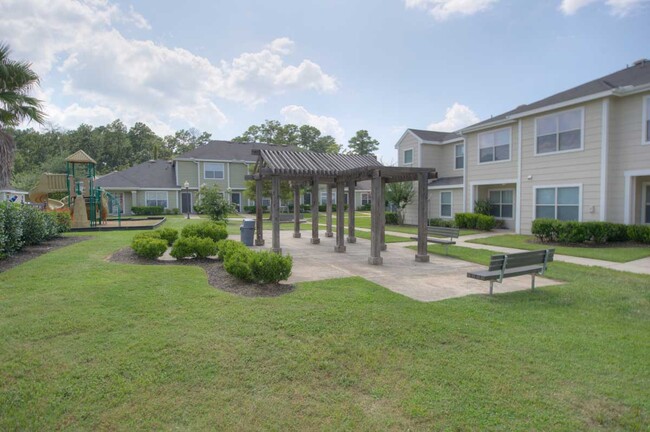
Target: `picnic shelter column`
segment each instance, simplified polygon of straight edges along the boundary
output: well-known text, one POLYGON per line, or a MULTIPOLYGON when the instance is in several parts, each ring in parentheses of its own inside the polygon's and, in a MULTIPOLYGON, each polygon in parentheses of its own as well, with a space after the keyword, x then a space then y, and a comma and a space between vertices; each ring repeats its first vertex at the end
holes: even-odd
POLYGON ((414 258, 418 262, 429 262, 430 260, 427 249, 427 239, 428 201, 428 173, 418 173, 418 240, 417 253, 414 258))
POLYGON ((332 226, 332 185, 328 183, 327 187, 326 198, 326 230, 325 237, 333 237, 332 226))
POLYGON ((367 262, 372 265, 380 265, 384 262, 381 256, 381 236, 380 232, 383 228, 381 222, 385 217, 383 209, 384 207, 382 195, 381 191, 382 187, 382 179, 378 170, 374 170, 371 182, 371 252, 367 262))
POLYGON ((294 206, 294 229, 293 238, 301 238, 300 225, 300 185, 295 183, 294 188, 294 198, 293 202, 294 206))
POLYGON ((356 183, 354 180, 350 180, 348 184, 348 232, 347 243, 356 243, 355 230, 355 211, 356 207, 355 198, 355 187, 356 183))
POLYGON ((255 246, 263 246, 265 243, 263 236, 263 211, 262 207, 263 191, 263 183, 261 179, 255 179, 256 191, 256 196, 255 200, 256 206, 256 235, 255 246))
POLYGON ((385 239, 385 227, 386 223, 385 218, 385 207, 386 209, 385 200, 385 190, 386 180, 382 178, 381 180, 380 195, 381 218, 380 222, 381 226, 380 233, 380 246, 382 251, 387 251, 387 245, 385 239))
POLYGON ((271 208, 272 230, 272 252, 280 254, 282 253, 280 246, 280 217, 279 213, 280 199, 280 179, 277 175, 272 177, 272 197, 271 208))
POLYGON ((344 181, 337 181, 336 185, 337 187, 337 193, 336 204, 337 208, 336 241, 335 252, 345 252, 346 250, 344 234, 345 236, 345 214, 344 193, 344 189, 345 185, 344 181))
POLYGON ((320 242, 318 229, 319 217, 318 205, 319 201, 318 199, 319 189, 318 178, 314 177, 312 181, 312 204, 311 208, 312 226, 312 236, 310 240, 311 244, 319 244, 320 242))

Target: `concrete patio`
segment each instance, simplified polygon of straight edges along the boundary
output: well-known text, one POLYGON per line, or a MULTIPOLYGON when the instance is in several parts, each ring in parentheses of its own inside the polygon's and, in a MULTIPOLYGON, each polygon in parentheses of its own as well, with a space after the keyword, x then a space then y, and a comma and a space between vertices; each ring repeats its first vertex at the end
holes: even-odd
MULTIPOLYGON (((326 237, 321 231, 321 243, 316 245, 310 244, 309 233, 303 233, 303 238, 294 239, 291 231, 281 231, 281 246, 283 254, 289 254, 294 258, 293 272, 289 282, 293 283, 355 276, 359 276, 413 299, 426 302, 477 294, 488 294, 489 283, 466 278, 467 272, 483 268, 479 265, 452 258, 435 255, 431 255, 429 263, 415 262, 416 251, 405 247, 404 243, 393 243, 388 245, 387 251, 382 252, 383 264, 379 266, 369 265, 370 241, 359 238, 355 244, 346 243, 346 253, 338 253, 334 251, 335 239, 326 237)), ((495 284, 495 294, 530 289, 531 276, 523 276, 504 280, 504 284, 495 284)), ((561 283, 546 278, 538 277, 535 285, 540 288, 561 283)), ((270 243, 267 239, 266 245, 255 249, 270 249, 270 243)), ((272 232, 265 232, 265 238, 269 239, 272 232)))

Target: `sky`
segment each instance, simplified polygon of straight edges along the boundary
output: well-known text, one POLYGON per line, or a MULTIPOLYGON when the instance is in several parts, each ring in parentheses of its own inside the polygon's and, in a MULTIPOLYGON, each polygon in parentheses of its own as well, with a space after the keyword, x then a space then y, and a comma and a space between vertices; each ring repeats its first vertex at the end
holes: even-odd
POLYGON ((287 123, 314 125, 345 145, 357 130, 365 129, 380 142, 379 157, 386 165, 396 162, 395 144, 407 128, 452 131, 623 68, 640 58, 650 58, 650 0, 277 0, 140 0, 0 0, 0 41, 10 44, 13 58, 31 62, 41 78, 41 86, 33 93, 43 101, 50 125, 71 130, 83 123, 99 126, 120 118, 128 127, 141 120, 162 136, 189 127, 212 133, 213 139, 232 139, 252 125, 272 119, 287 123))

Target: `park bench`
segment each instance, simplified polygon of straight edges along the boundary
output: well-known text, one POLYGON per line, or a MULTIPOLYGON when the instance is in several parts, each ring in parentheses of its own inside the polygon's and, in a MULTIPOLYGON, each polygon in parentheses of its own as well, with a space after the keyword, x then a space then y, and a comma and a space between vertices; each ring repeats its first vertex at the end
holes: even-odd
POLYGON ((533 291, 535 287, 535 275, 543 275, 549 262, 553 261, 554 249, 547 250, 542 250, 509 254, 495 255, 491 256, 490 264, 487 270, 476 271, 467 273, 467 277, 479 280, 490 282, 489 294, 493 294, 493 284, 495 281, 501 284, 504 278, 530 274, 532 278, 531 285, 533 291))
MULTIPOLYGON (((436 243, 445 245, 445 256, 448 252, 448 246, 456 244, 457 243, 453 240, 459 237, 459 228, 444 227, 431 226, 427 227, 428 232, 427 241, 431 243, 436 243)), ((417 240, 417 237, 411 237, 411 239, 417 240)))

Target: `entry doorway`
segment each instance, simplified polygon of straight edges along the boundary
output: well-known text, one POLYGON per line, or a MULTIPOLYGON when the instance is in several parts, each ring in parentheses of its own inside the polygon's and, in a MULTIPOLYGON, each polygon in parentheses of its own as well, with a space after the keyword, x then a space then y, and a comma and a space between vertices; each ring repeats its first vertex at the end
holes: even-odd
POLYGON ((192 211, 192 193, 190 192, 181 192, 181 213, 186 214, 192 211))
POLYGON ((235 209, 239 214, 241 211, 241 192, 232 192, 231 195, 231 203, 235 205, 235 209))
POLYGON ((642 198, 643 204, 642 213, 642 220, 644 224, 650 224, 650 183, 643 183, 642 198))

